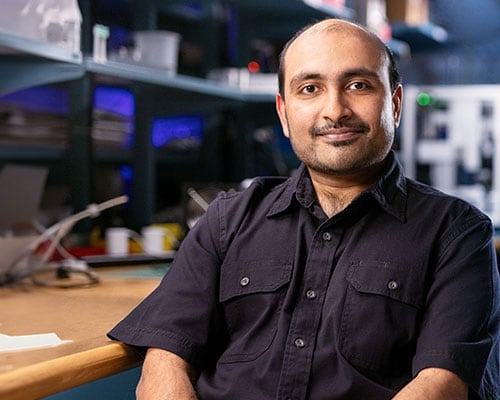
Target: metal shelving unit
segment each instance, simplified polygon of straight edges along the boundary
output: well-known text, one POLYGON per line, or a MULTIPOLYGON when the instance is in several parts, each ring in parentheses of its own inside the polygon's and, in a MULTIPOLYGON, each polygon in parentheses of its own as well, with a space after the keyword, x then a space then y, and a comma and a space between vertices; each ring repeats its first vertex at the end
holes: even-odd
POLYGON ((99 76, 106 76, 132 82, 151 84, 168 89, 178 90, 211 97, 241 102, 270 102, 274 101, 274 93, 254 93, 242 91, 238 88, 201 78, 184 75, 170 75, 162 69, 136 64, 111 61, 107 61, 104 63, 95 63, 91 57, 84 57, 84 67, 86 71, 99 76))
POLYGON ((436 47, 445 44, 448 39, 448 34, 445 29, 435 24, 430 23, 414 26, 409 26, 405 24, 398 23, 398 24, 391 24, 393 37, 403 41, 409 44, 412 50, 417 51, 436 47))
POLYGON ((67 81, 80 78, 84 75, 84 70, 82 64, 82 54, 74 52, 58 46, 17 36, 7 33, 2 32, 0 35, 0 69, 3 78, 0 84, 0 94, 4 94, 25 88, 41 85, 67 81))
MULTIPOLYGON (((173 115, 185 112, 205 112, 216 113, 229 109, 238 110, 238 118, 248 122, 247 130, 255 128, 256 119, 269 120, 269 115, 263 115, 263 107, 272 111, 275 93, 246 92, 239 88, 192 76, 182 75, 170 75, 164 70, 137 64, 113 61, 97 63, 88 55, 91 39, 90 0, 79 0, 83 14, 82 33, 82 43, 84 55, 50 44, 27 39, 0 32, 0 71, 3 77, 0 87, 0 95, 30 87, 57 83, 68 84, 70 95, 70 109, 68 117, 72 126, 67 148, 37 149, 30 146, 15 151, 11 148, 0 152, 0 158, 30 159, 37 157, 51 161, 65 157, 72 160, 73 175, 78 176, 77 182, 72 184, 74 197, 79 199, 75 206, 84 206, 90 198, 90 171, 92 162, 106 160, 113 162, 129 161, 134 167, 136 184, 133 202, 136 206, 134 218, 137 225, 151 223, 155 185, 154 172, 156 164, 175 162, 176 156, 171 160, 166 160, 163 155, 159 158, 152 145, 150 136, 152 116, 160 114, 173 115), (136 145, 134 149, 112 155, 113 151, 92 150, 90 135, 92 123, 91 113, 93 86, 97 83, 107 83, 129 86, 136 97, 136 145)), ((329 16, 351 20, 356 17, 353 9, 332 7, 319 0, 235 0, 229 4, 238 15, 238 41, 234 46, 247 47, 253 38, 260 38, 283 41, 305 24, 329 16)), ((185 20, 186 26, 194 22, 213 23, 219 17, 214 9, 214 2, 207 0, 200 1, 197 8, 182 0, 138 0, 130 2, 134 13, 136 29, 156 29, 154 22, 157 13, 161 12, 185 20)), ((411 28, 394 26, 394 39, 427 44, 440 42, 442 32, 429 26, 411 28)), ((239 132, 242 137, 239 152, 245 153, 246 132, 239 132)), ((248 56, 248 49, 242 49, 241 60, 248 56)), ((205 38, 204 45, 210 45, 210 40, 205 38)), ((239 126, 243 127, 244 123, 240 121, 239 126)))

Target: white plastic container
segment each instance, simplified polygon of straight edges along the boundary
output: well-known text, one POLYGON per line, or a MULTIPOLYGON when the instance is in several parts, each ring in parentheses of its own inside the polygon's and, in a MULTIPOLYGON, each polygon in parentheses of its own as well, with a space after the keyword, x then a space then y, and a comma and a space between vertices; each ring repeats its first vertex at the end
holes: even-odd
POLYGON ((160 255, 165 253, 164 244, 164 239, 166 235, 165 229, 161 227, 148 226, 141 229, 142 239, 142 244, 144 252, 148 254, 156 255, 160 255))
POLYGON ((0 31, 30 39, 46 42, 65 48, 76 53, 80 53, 80 33, 82 17, 77 0, 1 0, 0 25, 0 31))
POLYGON ((113 228, 108 228, 105 235, 106 241, 106 250, 107 254, 111 255, 120 256, 125 255, 129 253, 129 242, 130 232, 127 228, 119 227, 113 228))
POLYGON ((134 52, 134 61, 147 65, 166 69, 168 73, 173 75, 177 73, 179 46, 181 37, 178 33, 167 31, 156 31, 140 31, 134 32, 133 36, 135 45, 134 52))

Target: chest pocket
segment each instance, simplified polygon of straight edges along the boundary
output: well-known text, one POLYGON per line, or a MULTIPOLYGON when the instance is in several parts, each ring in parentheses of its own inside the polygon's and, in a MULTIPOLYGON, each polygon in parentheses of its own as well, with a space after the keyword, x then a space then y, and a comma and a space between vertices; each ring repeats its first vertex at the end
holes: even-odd
POLYGON ((420 311, 424 304, 425 295, 424 278, 420 273, 421 269, 414 266, 402 267, 383 262, 358 262, 351 265, 346 277, 348 282, 346 297, 342 313, 339 338, 339 348, 346 358, 355 366, 388 375, 409 366, 415 349, 420 311))
POLYGON ((280 311, 282 306, 284 295, 290 281, 292 270, 292 262, 276 260, 257 260, 232 264, 223 264, 221 271, 221 275, 219 299, 223 309, 229 336, 229 342, 228 347, 222 355, 219 362, 223 363, 249 361, 254 360, 269 348, 276 333, 280 311))

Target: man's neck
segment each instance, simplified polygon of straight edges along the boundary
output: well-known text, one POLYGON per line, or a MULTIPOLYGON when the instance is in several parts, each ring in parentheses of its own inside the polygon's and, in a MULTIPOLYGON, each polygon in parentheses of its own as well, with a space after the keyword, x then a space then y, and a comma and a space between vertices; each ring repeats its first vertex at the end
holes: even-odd
POLYGON ((326 174, 316 171, 309 170, 310 177, 315 190, 318 202, 325 213, 329 218, 337 214, 343 210, 360 194, 376 182, 380 176, 383 165, 379 165, 370 169, 369 171, 356 172, 348 175, 337 175, 337 176, 326 174))

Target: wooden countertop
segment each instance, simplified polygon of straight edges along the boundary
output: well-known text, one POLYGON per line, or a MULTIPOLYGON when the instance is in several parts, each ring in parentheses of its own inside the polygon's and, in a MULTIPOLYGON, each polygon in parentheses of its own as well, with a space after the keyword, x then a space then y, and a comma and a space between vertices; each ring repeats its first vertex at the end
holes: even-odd
POLYGON ((0 288, 0 333, 10 335, 25 335, 55 332, 62 340, 72 341, 55 347, 34 350, 10 352, 0 352, 0 398, 10 400, 39 398, 63 391, 140 365, 141 359, 131 348, 108 339, 105 334, 158 285, 160 279, 151 279, 124 277, 114 273, 98 272, 102 281, 94 287, 65 289, 30 286, 0 288))

